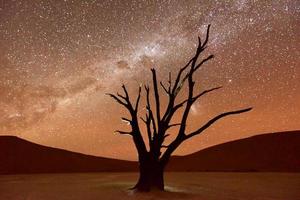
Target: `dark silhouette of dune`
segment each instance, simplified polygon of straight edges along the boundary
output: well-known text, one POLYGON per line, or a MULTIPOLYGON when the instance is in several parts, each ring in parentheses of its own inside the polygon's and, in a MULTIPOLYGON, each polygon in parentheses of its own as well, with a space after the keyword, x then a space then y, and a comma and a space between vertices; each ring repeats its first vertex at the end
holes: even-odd
POLYGON ((225 143, 214 146, 186 156, 172 156, 168 169, 174 171, 240 171, 279 172, 300 172, 300 131, 288 131, 288 132, 264 134, 225 143))
MULTIPOLYGON (((189 155, 183 156, 173 156, 167 168, 168 171, 246 171, 244 172, 254 171, 269 172, 267 171, 290 172, 300 172, 300 131, 290 131, 288 132, 264 134, 229 142, 211 147, 189 155)), ((31 173, 58 173, 81 172, 98 172, 102 171, 109 172, 138 171, 138 166, 137 162, 98 157, 40 145, 12 136, 0 136, 0 174, 31 173)))
POLYGON ((0 174, 29 173, 52 173, 75 172, 85 172, 108 171, 106 172, 115 171, 133 171, 137 170, 136 162, 105 158, 82 154, 60 149, 44 146, 27 141, 14 136, 0 136, 0 174))

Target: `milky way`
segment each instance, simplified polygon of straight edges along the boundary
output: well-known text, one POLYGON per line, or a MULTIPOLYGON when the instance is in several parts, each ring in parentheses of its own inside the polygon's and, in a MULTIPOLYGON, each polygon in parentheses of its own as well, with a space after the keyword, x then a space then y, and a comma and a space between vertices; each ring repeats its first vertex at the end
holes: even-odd
MULTIPOLYGON (((119 91, 122 83, 127 84, 131 95, 136 95, 138 86, 146 83, 151 79, 149 69, 153 67, 157 69, 160 79, 165 80, 169 71, 174 74, 192 55, 197 43, 197 36, 204 36, 208 24, 212 25, 209 46, 205 54, 211 53, 217 56, 196 73, 197 91, 223 85, 223 89, 207 96, 191 108, 188 129, 194 129, 218 113, 250 106, 255 108, 252 112, 222 120, 202 135, 178 148, 177 154, 186 154, 209 146, 227 141, 267 132, 300 129, 300 83, 299 79, 300 67, 300 26, 300 4, 296 1, 261 1, 257 0, 209 1, 190 0, 186 1, 156 0, 126 1, 120 0, 78 1, 74 0, 54 1, 18 1, 0 0, 0 135, 16 135, 38 143, 82 152, 90 154, 128 159, 135 159, 134 149, 130 138, 113 134, 114 129, 126 129, 127 125, 119 119, 127 114, 104 93, 119 91)), ((183 91, 181 98, 185 96, 183 91)))

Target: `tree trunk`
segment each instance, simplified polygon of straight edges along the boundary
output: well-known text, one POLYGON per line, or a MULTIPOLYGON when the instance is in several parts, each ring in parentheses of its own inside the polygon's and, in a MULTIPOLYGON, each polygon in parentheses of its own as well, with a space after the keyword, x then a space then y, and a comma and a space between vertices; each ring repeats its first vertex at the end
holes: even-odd
POLYGON ((158 190, 163 191, 164 189, 164 167, 157 161, 148 161, 144 162, 140 162, 139 170, 139 178, 137 183, 133 189, 137 189, 136 190, 145 192, 155 189, 153 190, 158 190))

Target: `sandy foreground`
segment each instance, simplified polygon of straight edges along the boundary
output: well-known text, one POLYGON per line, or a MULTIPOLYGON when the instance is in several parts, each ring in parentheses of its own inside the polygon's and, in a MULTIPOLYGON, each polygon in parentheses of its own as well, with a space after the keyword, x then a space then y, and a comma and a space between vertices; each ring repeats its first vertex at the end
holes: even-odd
POLYGON ((179 173, 174 172, 165 174, 166 184, 166 192, 136 193, 128 189, 134 184, 138 176, 138 173, 97 173, 51 174, 21 175, 0 175, 0 199, 3 200, 110 200, 121 199, 146 200, 167 199, 222 200, 233 200, 237 199, 250 200, 300 200, 300 173, 225 173, 181 172, 179 173))

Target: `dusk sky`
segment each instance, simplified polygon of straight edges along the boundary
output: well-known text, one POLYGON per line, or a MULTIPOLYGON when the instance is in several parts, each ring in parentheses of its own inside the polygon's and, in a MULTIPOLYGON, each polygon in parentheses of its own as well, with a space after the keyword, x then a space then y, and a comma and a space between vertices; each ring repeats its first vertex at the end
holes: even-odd
MULTIPOLYGON (((126 115, 126 111, 105 94, 120 92, 122 83, 126 84, 131 95, 136 97, 139 86, 151 81, 150 67, 156 68, 160 80, 167 81, 169 70, 174 74, 192 57, 197 45, 197 36, 205 37, 206 25, 211 24, 210 41, 203 57, 208 54, 214 54, 215 58, 206 63, 196 74, 196 92, 219 86, 223 88, 209 94, 197 102, 191 109, 188 126, 188 130, 194 130, 219 113, 253 106, 253 111, 228 117, 219 121, 200 135, 184 143, 175 153, 180 155, 194 152, 209 146, 233 140, 263 133, 300 129, 300 2, 295 0, 174 0, 87 0, 83 1, 75 0, 0 0, 0 135, 14 135, 41 144, 94 155, 124 159, 137 159, 131 136, 114 134, 114 130, 130 128, 120 118, 126 115)), ((181 100, 186 96, 186 90, 179 94, 181 100)), ((142 113, 144 105, 140 107, 142 113)), ((175 134, 177 129, 172 129, 175 134)))

